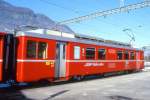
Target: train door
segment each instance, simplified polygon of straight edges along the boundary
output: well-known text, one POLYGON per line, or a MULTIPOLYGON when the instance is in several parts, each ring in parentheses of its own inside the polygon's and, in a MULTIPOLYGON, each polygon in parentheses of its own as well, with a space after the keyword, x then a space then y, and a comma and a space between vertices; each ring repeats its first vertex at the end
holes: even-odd
POLYGON ((15 41, 14 40, 14 36, 12 34, 8 34, 4 36, 3 49, 3 60, 2 75, 2 80, 5 82, 9 80, 14 80, 15 78, 15 61, 16 63, 15 54, 15 49, 17 48, 14 47, 15 41))
POLYGON ((66 73, 66 61, 65 63, 66 57, 66 43, 62 42, 57 42, 56 49, 56 60, 55 73, 55 78, 58 78, 65 77, 66 73))
POLYGON ((140 69, 140 52, 136 52, 136 66, 137 70, 140 69))

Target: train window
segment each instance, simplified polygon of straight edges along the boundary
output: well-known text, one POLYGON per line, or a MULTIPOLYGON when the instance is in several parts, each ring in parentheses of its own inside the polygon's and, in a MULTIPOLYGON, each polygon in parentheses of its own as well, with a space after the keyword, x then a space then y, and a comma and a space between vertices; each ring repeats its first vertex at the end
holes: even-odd
POLYGON ((135 59, 135 54, 136 53, 132 52, 130 54, 130 59, 133 60, 135 59))
POLYGON ((38 58, 46 59, 47 57, 47 43, 43 42, 39 42, 38 45, 38 58))
POLYGON ((36 58, 36 42, 34 41, 28 40, 27 43, 27 58, 36 58))
POLYGON ((98 59, 104 60, 105 59, 106 51, 105 49, 99 49, 98 52, 98 59))
POLYGON ((95 48, 86 48, 86 59, 95 59, 95 48))
POLYGON ((78 46, 74 46, 74 59, 80 59, 80 47, 78 46))
POLYGON ((129 55, 128 51, 125 51, 124 56, 125 60, 128 60, 129 59, 129 55))
POLYGON ((117 58, 118 60, 122 60, 123 54, 123 52, 121 51, 117 51, 117 58))

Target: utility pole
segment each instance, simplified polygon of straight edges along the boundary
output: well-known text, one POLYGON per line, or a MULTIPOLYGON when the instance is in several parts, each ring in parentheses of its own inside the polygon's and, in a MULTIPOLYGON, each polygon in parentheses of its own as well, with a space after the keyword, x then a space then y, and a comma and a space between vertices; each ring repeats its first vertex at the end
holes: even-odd
POLYGON ((124 6, 124 0, 119 0, 119 4, 121 8, 122 7, 124 6))

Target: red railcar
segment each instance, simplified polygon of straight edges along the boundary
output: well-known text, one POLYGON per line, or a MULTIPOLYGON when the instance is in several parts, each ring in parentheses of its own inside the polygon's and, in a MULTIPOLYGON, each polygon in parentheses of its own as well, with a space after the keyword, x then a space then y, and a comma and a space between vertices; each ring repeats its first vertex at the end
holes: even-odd
POLYGON ((18 41, 17 49, 16 66, 16 81, 21 82, 28 82, 37 81, 45 79, 53 81, 54 80, 58 80, 63 79, 67 80, 74 77, 80 77, 88 75, 102 74, 110 72, 127 71, 134 71, 144 69, 143 51, 139 49, 134 48, 127 44, 122 43, 118 42, 112 42, 87 36, 70 34, 48 30, 48 31, 44 30, 43 32, 32 32, 34 31, 26 32, 18 32, 16 37, 18 41))

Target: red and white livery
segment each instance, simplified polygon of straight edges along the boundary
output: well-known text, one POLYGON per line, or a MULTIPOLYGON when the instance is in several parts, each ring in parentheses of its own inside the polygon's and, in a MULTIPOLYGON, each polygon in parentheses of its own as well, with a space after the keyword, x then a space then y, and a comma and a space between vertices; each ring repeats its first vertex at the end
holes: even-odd
POLYGON ((114 41, 106 40, 85 35, 77 34, 72 34, 55 31, 42 29, 37 30, 22 32, 21 31, 16 33, 15 36, 11 34, 0 33, 0 47, 1 45, 0 52, 0 81, 6 80, 13 79, 18 82, 34 82, 42 80, 48 80, 52 81, 61 80, 68 80, 72 78, 78 78, 83 77, 89 75, 96 75, 108 73, 112 72, 127 71, 136 71, 140 70, 144 68, 144 62, 143 51, 132 47, 128 44, 123 43, 114 41))

